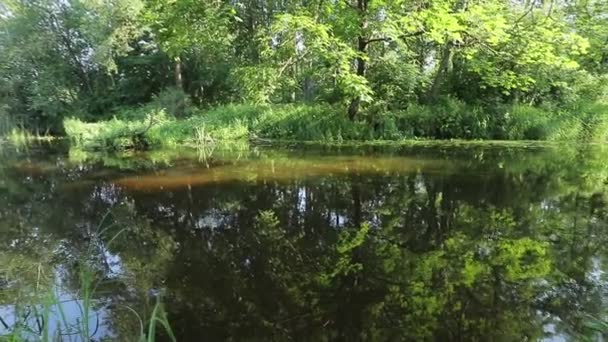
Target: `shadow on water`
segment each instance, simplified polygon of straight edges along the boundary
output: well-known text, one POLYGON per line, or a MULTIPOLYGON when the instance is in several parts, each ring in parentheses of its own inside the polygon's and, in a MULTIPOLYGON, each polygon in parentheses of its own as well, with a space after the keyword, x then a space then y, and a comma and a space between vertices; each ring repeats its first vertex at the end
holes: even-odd
MULTIPOLYGON (((41 285, 58 286, 77 303, 82 302, 83 289, 78 279, 84 263, 100 284, 92 298, 92 311, 99 320, 97 340, 104 336, 124 340, 139 334, 141 319, 151 315, 160 294, 177 340, 467 340, 597 340, 606 330, 602 328, 608 311, 606 274, 608 203, 606 192, 608 177, 608 150, 600 146, 441 146, 374 147, 331 149, 255 149, 244 151, 156 151, 150 154, 104 155, 51 147, 0 153, 0 229, 4 238, 0 243, 0 315, 8 322, 15 319, 9 308, 36 303, 35 289, 41 285)), ((82 319, 74 308, 70 320, 82 319)), ((163 331, 157 332, 160 339, 169 338, 163 331)))

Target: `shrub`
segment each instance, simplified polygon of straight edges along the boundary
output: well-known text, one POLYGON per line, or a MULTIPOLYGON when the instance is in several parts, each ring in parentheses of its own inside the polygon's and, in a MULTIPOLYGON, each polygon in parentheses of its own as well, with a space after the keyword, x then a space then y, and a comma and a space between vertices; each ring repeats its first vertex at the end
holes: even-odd
POLYGON ((491 138, 491 116, 479 107, 469 106, 460 101, 448 98, 431 105, 420 105, 416 104, 410 105, 405 111, 390 112, 382 116, 382 127, 379 135, 387 139, 400 138, 429 138, 450 139, 454 138, 469 139, 491 138))
POLYGON ((375 138, 383 140, 400 140, 408 137, 413 137, 413 134, 409 131, 402 131, 398 124, 398 116, 393 113, 388 113, 381 116, 378 122, 374 125, 375 131, 375 138))
POLYGON ((545 140, 551 133, 551 118, 549 114, 543 110, 535 107, 520 105, 516 105, 506 108, 503 118, 503 125, 506 139, 513 140, 545 140))
POLYGON ((149 131, 156 126, 166 124, 168 120, 164 111, 148 113, 147 118, 140 120, 124 120, 116 118, 106 121, 95 123, 89 123, 81 121, 80 119, 70 118, 64 120, 64 127, 66 134, 71 140, 75 144, 91 150, 102 149, 120 150, 133 148, 138 149, 147 148, 150 144, 150 140, 147 139, 149 131))
POLYGON ((578 119, 580 127, 578 137, 581 140, 592 142, 608 142, 608 105, 595 102, 587 102, 583 101, 575 104, 570 108, 568 108, 569 116, 574 119, 578 119))
POLYGON ((271 108, 260 119, 256 126, 255 133, 261 137, 285 140, 340 142, 346 140, 361 140, 369 136, 370 131, 367 125, 361 122, 354 122, 348 119, 343 111, 327 105, 305 106, 293 106, 288 105, 271 108))
POLYGON ((172 116, 179 118, 184 118, 192 107, 190 97, 181 88, 171 87, 163 90, 157 95, 154 96, 151 105, 158 111, 163 111, 172 116))
POLYGON ((386 116, 392 116, 394 121, 400 132, 407 137, 431 137, 436 135, 436 129, 431 108, 429 107, 417 105, 416 104, 409 107, 404 111, 391 113, 386 116))
POLYGON ((580 141, 584 137, 583 130, 583 122, 580 118, 574 117, 569 113, 565 112, 557 114, 556 118, 554 118, 553 129, 551 135, 547 137, 547 140, 554 141, 580 141))
POLYGON ((448 98, 431 107, 432 113, 436 117, 435 122, 438 128, 438 133, 436 137, 443 139, 457 138, 472 139, 483 139, 490 138, 489 129, 489 116, 480 108, 467 105, 460 101, 448 98))

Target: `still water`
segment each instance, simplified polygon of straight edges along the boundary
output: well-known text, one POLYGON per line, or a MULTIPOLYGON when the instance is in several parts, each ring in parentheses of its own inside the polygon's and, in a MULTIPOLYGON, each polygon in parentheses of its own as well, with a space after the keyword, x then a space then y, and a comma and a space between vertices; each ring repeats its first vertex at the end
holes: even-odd
MULTIPOLYGON (((46 333, 60 340, 82 340, 82 329, 91 340, 134 340, 160 300, 177 341, 269 341, 273 340, 342 341, 556 341, 601 340, 608 331, 607 261, 608 243, 608 148, 599 146, 444 145, 349 148, 253 148, 247 151, 158 151, 144 154, 114 155, 91 154, 61 146, 34 146, 23 150, 3 145, 0 155, 0 334, 16 332, 33 340, 46 333), (83 286, 83 277, 95 286, 83 286)), ((161 327, 156 331, 161 341, 169 338, 161 327)))

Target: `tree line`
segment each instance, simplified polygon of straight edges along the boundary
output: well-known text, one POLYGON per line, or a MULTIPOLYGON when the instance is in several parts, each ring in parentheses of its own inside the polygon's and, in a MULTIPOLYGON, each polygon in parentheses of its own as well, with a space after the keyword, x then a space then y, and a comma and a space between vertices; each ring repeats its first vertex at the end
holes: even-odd
POLYGON ((0 116, 6 122, 32 128, 59 131, 62 117, 75 116, 88 120, 100 120, 116 109, 147 103, 164 91, 183 92, 195 105, 207 107, 225 103, 325 103, 336 105, 353 121, 418 104, 432 104, 444 98, 453 98, 466 103, 483 106, 511 103, 557 108, 574 103, 601 101, 606 95, 608 56, 608 3, 600 0, 209 0, 9 0, 0 5, 0 116))

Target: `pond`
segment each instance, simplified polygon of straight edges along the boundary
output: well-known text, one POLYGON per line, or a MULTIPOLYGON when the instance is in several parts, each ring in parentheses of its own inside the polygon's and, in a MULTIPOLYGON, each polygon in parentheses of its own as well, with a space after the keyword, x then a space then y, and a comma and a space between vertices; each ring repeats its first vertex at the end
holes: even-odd
MULTIPOLYGON (((0 333, 20 335, 33 340, 49 335, 61 340, 130 340, 138 336, 159 306, 178 341, 358 340, 375 341, 453 340, 494 341, 542 340, 546 341, 597 340, 607 333, 608 295, 607 269, 608 241, 608 147, 588 145, 574 146, 516 144, 450 144, 444 143, 386 147, 260 147, 233 151, 216 149, 169 151, 115 155, 88 153, 62 146, 0 147, 0 333)), ((171 335, 158 324, 157 339, 168 340, 171 335)))

